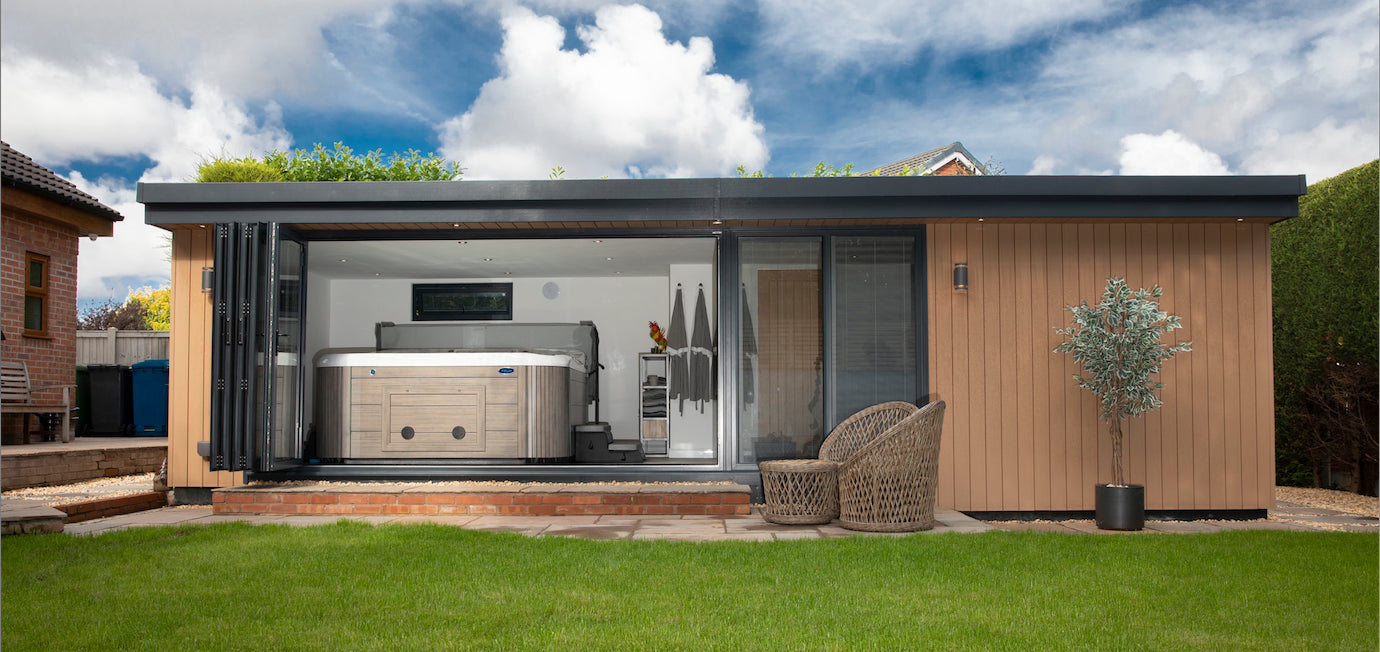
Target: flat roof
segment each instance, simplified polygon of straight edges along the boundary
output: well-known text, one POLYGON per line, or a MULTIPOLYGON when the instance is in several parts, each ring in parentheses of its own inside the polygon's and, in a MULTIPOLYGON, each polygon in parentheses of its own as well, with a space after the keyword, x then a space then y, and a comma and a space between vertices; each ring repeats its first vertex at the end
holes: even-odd
POLYGON ((626 224, 656 222, 718 222, 728 226, 772 220, 820 220, 843 224, 858 220, 944 221, 979 218, 1053 221, 1114 219, 1183 221, 1238 219, 1273 222, 1298 216, 1298 197, 1307 191, 1304 175, 1288 176, 1006 176, 785 178, 380 182, 171 183, 139 183, 136 199, 146 205, 146 222, 161 226, 239 222, 274 222, 305 225, 487 223, 571 223, 626 224))

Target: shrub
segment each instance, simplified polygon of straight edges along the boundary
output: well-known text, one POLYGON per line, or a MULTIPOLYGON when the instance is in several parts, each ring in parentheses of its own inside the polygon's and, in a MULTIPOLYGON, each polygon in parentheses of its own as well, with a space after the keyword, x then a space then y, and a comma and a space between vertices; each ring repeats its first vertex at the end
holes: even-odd
POLYGON ((1333 460, 1351 469, 1352 491, 1374 492, 1377 457, 1376 407, 1380 386, 1377 376, 1380 325, 1377 269, 1380 265, 1380 226, 1376 225, 1380 208, 1380 161, 1373 161, 1312 185, 1300 201, 1299 217, 1271 227, 1276 425, 1277 481, 1283 484, 1320 484, 1321 466, 1333 460))
POLYGON ((407 181, 452 180, 461 177, 462 170, 457 163, 447 161, 437 154, 423 155, 415 149, 386 158, 379 149, 359 156, 341 142, 328 149, 319 143, 310 151, 298 149, 291 152, 273 151, 261 159, 216 157, 203 161, 198 169, 197 182, 254 182, 277 181, 303 182, 320 181, 407 181))

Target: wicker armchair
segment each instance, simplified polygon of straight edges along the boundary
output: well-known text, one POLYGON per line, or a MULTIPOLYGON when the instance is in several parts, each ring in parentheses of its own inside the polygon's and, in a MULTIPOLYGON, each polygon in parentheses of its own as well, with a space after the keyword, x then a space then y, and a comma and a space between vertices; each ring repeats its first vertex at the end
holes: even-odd
POLYGON ((880 435, 917 412, 919 408, 911 403, 900 401, 892 401, 872 406, 859 411, 841 422, 829 435, 822 444, 819 451, 819 459, 843 463, 880 435))
POLYGON ((818 460, 783 460, 765 461, 760 464, 765 502, 762 512, 765 521, 784 524, 808 524, 827 523, 839 515, 837 465, 852 456, 879 436, 919 411, 915 405, 899 401, 885 403, 865 408, 841 422, 821 444, 818 460))
POLYGON ((924 530, 933 528, 940 444, 945 403, 937 400, 925 406, 866 445, 840 464, 838 471, 840 507, 839 524, 848 529, 885 532, 898 532, 924 530))

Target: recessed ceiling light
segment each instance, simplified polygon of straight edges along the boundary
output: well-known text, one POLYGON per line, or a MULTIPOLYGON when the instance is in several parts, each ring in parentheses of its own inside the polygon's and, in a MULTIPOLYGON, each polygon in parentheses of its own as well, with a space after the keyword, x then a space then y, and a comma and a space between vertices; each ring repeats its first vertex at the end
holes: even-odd
POLYGON ((378 277, 379 275, 380 277, 380 273, 374 273, 374 276, 378 277))
POLYGON ((620 271, 616 271, 615 274, 616 275, 621 275, 624 273, 620 271))
POLYGON ((505 271, 504 274, 506 276, 511 276, 512 274, 513 273, 509 271, 505 271))
POLYGON ((711 225, 722 225, 722 220, 716 219, 712 221, 711 220, 711 225))
POLYGON ((465 241, 461 240, 463 241, 458 241, 458 244, 465 245, 463 244, 468 244, 468 241, 465 241))
POLYGON ((606 261, 612 261, 615 260, 611 257, 608 257, 607 256, 606 261))
POLYGON ((338 260, 340 263, 344 263, 348 262, 346 258, 342 258, 338 260))
POLYGON ((461 225, 458 223, 452 223, 452 227, 458 228, 461 225))
POLYGON ((592 242, 596 244, 601 243, 604 241, 600 239, 596 239, 592 241, 592 242))
POLYGON ((483 258, 482 260, 485 262, 491 262, 495 259, 491 258, 483 258))

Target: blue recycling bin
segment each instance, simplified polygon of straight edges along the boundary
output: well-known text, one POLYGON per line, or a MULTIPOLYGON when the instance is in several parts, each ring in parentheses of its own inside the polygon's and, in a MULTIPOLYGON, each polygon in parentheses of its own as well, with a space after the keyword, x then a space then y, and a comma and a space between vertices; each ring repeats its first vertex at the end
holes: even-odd
POLYGON ((133 434, 137 436, 167 436, 169 362, 165 358, 137 363, 131 366, 132 390, 133 434))

